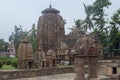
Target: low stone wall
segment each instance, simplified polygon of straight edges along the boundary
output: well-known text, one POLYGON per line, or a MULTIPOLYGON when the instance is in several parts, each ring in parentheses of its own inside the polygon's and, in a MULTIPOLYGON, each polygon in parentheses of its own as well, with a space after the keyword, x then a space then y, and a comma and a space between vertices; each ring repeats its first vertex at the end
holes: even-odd
POLYGON ((99 79, 102 80, 120 80, 120 74, 114 74, 116 75, 111 75, 106 78, 99 79))
POLYGON ((98 75, 112 75, 113 73, 113 68, 114 66, 117 70, 117 74, 120 74, 120 63, 119 65, 120 61, 120 60, 99 60, 98 63, 98 75))
POLYGON ((0 71, 0 80, 4 80, 13 79, 21 78, 32 77, 40 76, 51 75, 57 74, 68 73, 73 73, 74 71, 74 67, 61 67, 63 68, 58 68, 44 69, 36 69, 24 70, 20 70, 6 71, 0 71))

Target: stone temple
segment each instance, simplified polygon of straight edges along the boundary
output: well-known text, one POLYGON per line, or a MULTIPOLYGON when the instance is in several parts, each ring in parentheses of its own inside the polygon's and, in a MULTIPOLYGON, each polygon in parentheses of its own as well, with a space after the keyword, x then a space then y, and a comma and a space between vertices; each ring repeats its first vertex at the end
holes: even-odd
MULTIPOLYGON (((119 73, 120 74, 120 60, 103 60, 103 48, 100 42, 99 38, 96 33, 86 34, 82 31, 78 29, 73 29, 69 34, 65 35, 64 25, 64 21, 62 17, 61 15, 60 17, 60 11, 56 9, 52 8, 51 4, 48 8, 42 11, 42 16, 39 17, 37 28, 37 48, 35 53, 33 55, 32 46, 27 39, 23 39, 20 44, 18 50, 18 68, 21 69, 43 69, 43 72, 45 69, 49 69, 51 70, 45 73, 48 74, 52 72, 52 71, 57 73, 58 69, 60 69, 56 66, 71 65, 75 66, 73 73, 75 70, 75 76, 74 80, 120 80, 120 75, 114 75, 119 73), (98 79, 100 74, 101 75, 103 79, 98 79), (56 67, 55 69, 52 67, 56 67), (87 73, 87 78, 86 76, 87 73)), ((33 71, 32 74, 33 72, 35 76, 38 75, 38 72, 33 71)), ((67 69, 69 69, 70 66, 66 68, 67 69)), ((61 70, 60 70, 58 71, 63 71, 61 70)))
MULTIPOLYGON (((52 8, 51 4, 49 7, 42 11, 42 15, 39 18, 37 28, 37 49, 33 56, 29 59, 30 58, 25 57, 24 61, 21 59, 23 58, 19 58, 19 66, 25 66, 19 68, 31 68, 33 63, 37 68, 43 68, 47 67, 49 68, 61 65, 66 65, 64 64, 70 65, 74 65, 75 59, 75 57, 78 53, 79 55, 79 48, 76 47, 78 43, 81 38, 82 37, 86 35, 84 32, 78 29, 73 29, 69 34, 65 35, 64 22, 64 21, 61 15, 60 16, 60 11, 56 9, 52 8), (25 65, 24 64, 29 64, 29 66, 25 65), (21 62, 25 62, 24 63, 23 65, 21 62), (34 63, 33 62, 34 60, 34 63)), ((102 56, 102 47, 99 40, 96 40, 97 45, 99 45, 101 51, 96 54, 101 54, 98 56, 102 56)), ((18 51, 20 54, 18 56, 22 53, 25 52, 20 48, 19 47, 18 51), (23 52, 20 52, 21 51, 23 52)), ((94 38, 98 39, 98 37, 94 35, 91 35, 92 38, 94 38)), ((28 57, 30 56, 32 56, 28 54, 28 57)), ((24 53, 25 54, 28 52, 24 53)), ((84 43, 84 39, 83 42, 84 43)), ((84 45, 86 44, 82 44, 84 45)))
POLYGON ((51 4, 48 8, 42 11, 42 15, 43 13, 42 17, 41 15, 38 21, 37 30, 38 47, 38 48, 40 47, 45 54, 46 55, 44 59, 41 63, 42 64, 44 64, 42 66, 50 67, 50 65, 52 66, 56 66, 58 64, 64 64, 66 60, 67 61, 70 61, 70 64, 73 64, 74 59, 73 54, 74 56, 74 51, 72 47, 76 40, 76 37, 74 36, 78 35, 79 37, 81 36, 81 32, 77 31, 76 32, 78 33, 74 33, 74 31, 67 35, 65 35, 64 22, 62 21, 64 21, 61 15, 60 16, 60 11, 56 9, 52 8, 51 4))
MULTIPOLYGON (((41 57, 41 58, 37 56, 35 58, 36 63, 39 64, 40 64, 41 67, 53 67, 59 65, 69 64, 70 65, 74 65, 75 57, 76 55, 80 53, 78 48, 76 46, 81 38, 86 35, 84 32, 78 29, 73 29, 69 34, 65 35, 64 22, 64 21, 61 15, 60 16, 60 11, 56 9, 52 8, 51 4, 48 8, 42 11, 42 16, 39 17, 37 28, 37 36, 38 46, 38 50, 37 50, 35 55, 40 55, 45 57, 41 57), (40 51, 41 49, 41 53, 40 51)), ((103 53, 102 48, 102 47, 98 38, 97 35, 89 35, 89 39, 94 38, 95 38, 96 43, 99 49, 97 50, 100 50, 96 53, 99 58, 100 59, 103 53)), ((82 42, 84 46, 85 44, 85 40, 83 38, 82 42)))

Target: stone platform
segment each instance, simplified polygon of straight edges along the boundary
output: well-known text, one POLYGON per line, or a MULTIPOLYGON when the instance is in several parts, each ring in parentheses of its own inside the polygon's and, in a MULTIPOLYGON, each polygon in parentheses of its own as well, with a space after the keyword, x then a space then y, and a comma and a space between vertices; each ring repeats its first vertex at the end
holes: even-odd
POLYGON ((8 80, 12 79, 25 78, 33 77, 42 76, 54 75, 58 74, 73 73, 74 73, 74 67, 70 66, 72 67, 66 67, 56 68, 52 68, 46 69, 48 68, 44 69, 32 69, 18 70, 20 69, 16 70, 0 70, 0 80, 8 80))
POLYGON ((28 78, 14 79, 10 79, 13 80, 74 80, 75 74, 73 73, 64 73, 66 74, 62 74, 52 75, 44 76, 34 77, 28 78))

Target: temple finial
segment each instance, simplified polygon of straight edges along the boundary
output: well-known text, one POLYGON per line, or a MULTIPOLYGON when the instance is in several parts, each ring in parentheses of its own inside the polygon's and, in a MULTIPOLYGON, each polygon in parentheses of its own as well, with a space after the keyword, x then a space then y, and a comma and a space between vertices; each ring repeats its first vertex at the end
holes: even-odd
POLYGON ((51 0, 50 1, 49 9, 50 8, 52 8, 51 1, 51 0))

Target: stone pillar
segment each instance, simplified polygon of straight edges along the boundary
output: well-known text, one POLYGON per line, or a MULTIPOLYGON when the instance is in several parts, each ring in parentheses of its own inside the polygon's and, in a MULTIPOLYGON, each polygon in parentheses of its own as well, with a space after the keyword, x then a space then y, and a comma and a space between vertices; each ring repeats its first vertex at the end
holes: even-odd
POLYGON ((75 57, 75 73, 76 75, 74 80, 85 80, 85 69, 84 65, 85 61, 85 56, 83 55, 79 55, 75 57))
POLYGON ((88 75, 88 80, 95 78, 97 78, 97 56, 88 56, 88 61, 89 59, 88 64, 89 72, 88 70, 89 77, 88 75))

